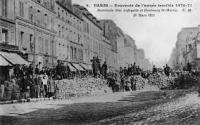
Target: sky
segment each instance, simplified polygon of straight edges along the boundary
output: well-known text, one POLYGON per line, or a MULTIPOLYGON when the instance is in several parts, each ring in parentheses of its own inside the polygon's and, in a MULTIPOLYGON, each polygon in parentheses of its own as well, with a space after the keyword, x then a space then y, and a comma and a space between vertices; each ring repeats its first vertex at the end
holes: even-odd
MULTIPOLYGON (((200 23, 200 0, 72 0, 73 3, 76 3, 84 6, 89 5, 87 8, 93 15, 99 19, 110 19, 114 20, 117 25, 127 34, 131 36, 135 41, 138 48, 144 49, 146 57, 153 63, 158 65, 162 65, 167 62, 170 57, 172 50, 175 46, 176 41, 178 32, 180 32, 182 28, 187 27, 197 27, 200 23), (156 17, 133 17, 133 13, 127 13, 105 12, 97 12, 98 7, 94 7, 94 4, 107 4, 111 5, 116 4, 154 4, 182 4, 180 3, 188 4, 192 4, 192 12, 188 13, 189 12, 182 12, 182 8, 179 8, 180 12, 174 13, 173 12, 169 13, 156 13, 156 17)), ((130 8, 133 9, 135 8, 130 8)))

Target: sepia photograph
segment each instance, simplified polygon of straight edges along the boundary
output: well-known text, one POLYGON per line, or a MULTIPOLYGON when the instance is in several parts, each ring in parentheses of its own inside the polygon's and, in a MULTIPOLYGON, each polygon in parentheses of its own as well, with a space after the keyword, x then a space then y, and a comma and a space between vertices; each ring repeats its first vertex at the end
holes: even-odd
POLYGON ((0 125, 200 125, 200 0, 0 0, 0 125))

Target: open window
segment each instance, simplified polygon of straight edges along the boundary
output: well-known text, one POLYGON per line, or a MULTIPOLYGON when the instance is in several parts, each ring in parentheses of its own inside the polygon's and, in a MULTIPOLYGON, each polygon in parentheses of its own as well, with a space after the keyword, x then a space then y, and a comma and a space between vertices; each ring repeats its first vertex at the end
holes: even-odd
POLYGON ((2 42, 4 43, 8 43, 8 30, 6 29, 2 29, 2 42))

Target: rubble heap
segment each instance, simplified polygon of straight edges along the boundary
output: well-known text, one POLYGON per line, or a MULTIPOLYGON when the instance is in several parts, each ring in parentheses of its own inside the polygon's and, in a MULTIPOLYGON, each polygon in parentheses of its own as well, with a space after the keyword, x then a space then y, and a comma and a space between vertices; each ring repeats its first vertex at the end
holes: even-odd
POLYGON ((132 83, 133 81, 133 85, 134 83, 136 88, 134 89, 138 90, 142 90, 144 87, 146 83, 147 85, 148 80, 143 78, 141 75, 134 75, 136 76, 132 76, 132 81, 133 79, 132 83))
POLYGON ((95 78, 87 77, 89 78, 77 79, 73 79, 69 80, 67 79, 56 81, 56 82, 58 89, 58 93, 57 98, 65 98, 76 97, 92 95, 98 94, 109 93, 111 92, 111 90, 107 85, 107 84, 106 80, 99 79, 95 78))
POLYGON ((175 78, 170 76, 168 78, 167 76, 163 74, 155 73, 156 74, 151 74, 148 79, 148 84, 151 85, 156 86, 161 89, 163 88, 167 88, 170 87, 173 83, 174 85, 174 82, 175 78))

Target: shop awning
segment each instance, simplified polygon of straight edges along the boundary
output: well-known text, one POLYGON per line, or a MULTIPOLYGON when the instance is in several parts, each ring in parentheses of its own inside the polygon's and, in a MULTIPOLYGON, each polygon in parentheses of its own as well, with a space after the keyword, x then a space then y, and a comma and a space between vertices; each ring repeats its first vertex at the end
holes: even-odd
POLYGON ((87 64, 80 64, 81 66, 87 70, 92 70, 92 69, 91 65, 87 64))
POLYGON ((86 70, 87 70, 87 66, 84 64, 80 64, 80 66, 86 70))
POLYGON ((68 64, 70 71, 71 71, 75 72, 76 70, 69 62, 68 64))
POLYGON ((25 65, 29 65, 29 63, 22 58, 22 57, 15 53, 14 53, 0 52, 1 57, 2 56, 12 64, 13 64, 16 65, 14 64, 25 65))
POLYGON ((11 66, 11 64, 5 59, 3 59, 5 58, 0 55, 0 66, 11 66))
POLYGON ((79 64, 73 63, 72 63, 75 68, 80 71, 84 71, 84 70, 79 64))

